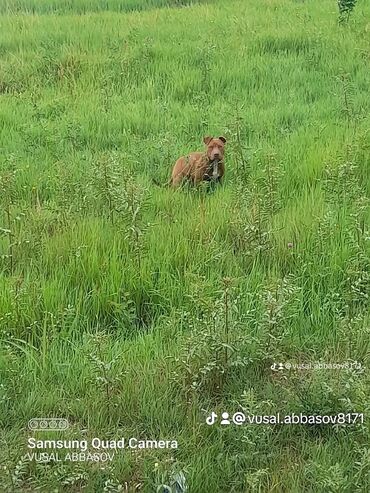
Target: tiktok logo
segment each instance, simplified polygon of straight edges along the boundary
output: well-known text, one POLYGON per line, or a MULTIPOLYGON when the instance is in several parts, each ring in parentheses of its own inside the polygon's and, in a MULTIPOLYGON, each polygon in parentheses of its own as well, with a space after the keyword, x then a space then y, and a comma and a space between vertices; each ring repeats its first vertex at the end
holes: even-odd
POLYGON ((206 422, 208 425, 212 425, 216 422, 217 418, 217 414, 214 412, 212 412, 211 415, 206 418, 206 422))

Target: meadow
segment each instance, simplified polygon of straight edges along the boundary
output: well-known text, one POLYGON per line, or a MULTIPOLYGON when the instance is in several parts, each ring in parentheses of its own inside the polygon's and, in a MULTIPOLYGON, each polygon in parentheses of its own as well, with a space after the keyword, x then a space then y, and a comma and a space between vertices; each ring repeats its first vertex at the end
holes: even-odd
POLYGON ((370 3, 359 0, 347 22, 339 23, 336 0, 210 0, 206 1, 118 0, 2 0, 0 12, 0 492, 162 492, 177 474, 186 477, 187 493, 363 493, 370 491, 370 380, 369 376, 370 214, 370 3), (112 463, 62 462, 37 463, 26 459, 28 437, 60 439, 133 437, 178 440, 178 449, 117 451, 112 463), (204 188, 175 190, 153 186, 152 177, 166 182, 176 157, 201 148, 204 135, 226 136, 225 184, 212 193, 204 188), (326 425, 207 426, 205 419, 211 412, 240 411, 258 415, 364 413, 365 423, 326 425), (67 417, 70 427, 62 433, 31 432, 26 425, 32 417, 67 417), (273 363, 350 363, 348 369, 313 370, 288 368, 274 372, 273 363))

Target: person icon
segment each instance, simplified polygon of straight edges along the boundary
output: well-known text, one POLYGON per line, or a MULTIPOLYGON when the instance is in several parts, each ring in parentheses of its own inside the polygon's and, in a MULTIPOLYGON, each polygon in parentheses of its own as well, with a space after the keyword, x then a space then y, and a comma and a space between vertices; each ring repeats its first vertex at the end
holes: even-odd
POLYGON ((222 419, 220 423, 222 425, 226 425, 230 424, 229 415, 229 413, 227 412, 223 412, 222 415, 222 419))

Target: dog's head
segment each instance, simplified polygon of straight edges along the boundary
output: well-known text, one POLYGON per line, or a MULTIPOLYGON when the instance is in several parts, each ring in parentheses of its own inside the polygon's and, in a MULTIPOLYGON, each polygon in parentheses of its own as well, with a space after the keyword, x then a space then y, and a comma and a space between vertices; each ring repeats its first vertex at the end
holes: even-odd
POLYGON ((222 161, 224 157, 224 149, 226 141, 225 137, 221 136, 217 138, 216 138, 208 136, 204 137, 204 143, 205 143, 207 147, 207 155, 209 160, 212 161, 219 160, 217 161, 222 161))

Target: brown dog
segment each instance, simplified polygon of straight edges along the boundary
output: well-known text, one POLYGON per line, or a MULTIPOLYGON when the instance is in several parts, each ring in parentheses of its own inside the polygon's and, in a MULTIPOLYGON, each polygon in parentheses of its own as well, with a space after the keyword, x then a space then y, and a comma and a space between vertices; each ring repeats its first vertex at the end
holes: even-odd
POLYGON ((223 159, 224 159, 224 148, 226 140, 223 136, 215 138, 208 136, 203 139, 207 148, 205 152, 194 152, 179 158, 176 162, 173 168, 171 178, 168 184, 174 187, 181 185, 185 180, 190 182, 195 185, 199 184, 203 181, 208 181, 216 183, 221 183, 225 171, 223 159))

